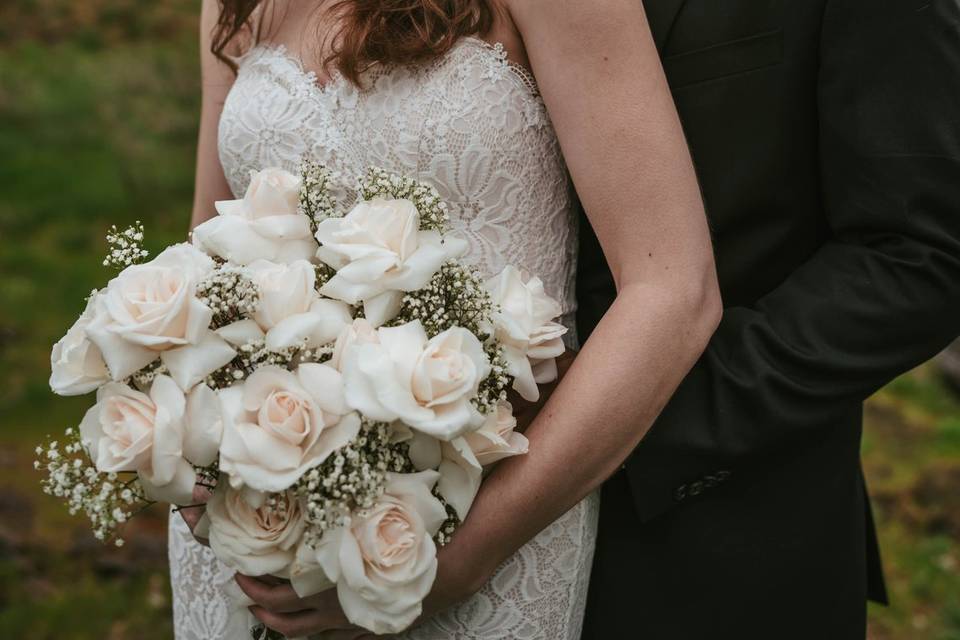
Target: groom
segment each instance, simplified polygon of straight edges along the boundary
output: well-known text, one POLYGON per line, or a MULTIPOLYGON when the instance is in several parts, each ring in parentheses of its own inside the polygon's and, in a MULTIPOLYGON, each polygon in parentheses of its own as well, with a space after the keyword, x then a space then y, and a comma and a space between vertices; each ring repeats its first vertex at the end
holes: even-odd
MULTIPOLYGON (((646 0, 648 16, 696 164, 713 233, 726 315, 706 352, 623 469, 605 485, 584 639, 864 638, 866 599, 886 602, 879 552, 859 460, 862 401, 892 378, 931 357, 960 332, 960 0, 646 0)), ((585 227, 578 282, 581 337, 586 337, 615 297, 614 286, 595 238, 585 227)))

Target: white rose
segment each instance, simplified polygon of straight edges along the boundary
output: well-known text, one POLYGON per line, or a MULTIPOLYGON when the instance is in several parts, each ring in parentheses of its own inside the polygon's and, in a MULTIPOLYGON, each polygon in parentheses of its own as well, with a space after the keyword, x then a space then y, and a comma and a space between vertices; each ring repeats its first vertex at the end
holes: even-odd
POLYGON ((477 396, 479 383, 490 374, 490 364, 482 345, 474 335, 465 329, 454 327, 428 340, 419 320, 397 327, 379 328, 377 343, 356 344, 347 352, 343 366, 347 401, 350 406, 371 419, 389 422, 400 420, 411 427, 442 440, 452 440, 468 429, 478 427, 484 418, 470 401, 477 396))
POLYGON ((108 383, 99 390, 97 404, 87 412, 80 426, 81 436, 100 472, 137 472, 147 494, 151 499, 186 505, 191 499, 195 475, 191 461, 197 464, 210 464, 215 457, 220 435, 217 421, 210 416, 209 407, 216 406, 210 389, 199 386, 196 397, 185 397, 182 391, 169 377, 160 375, 154 380, 148 395, 122 384, 108 383))
POLYGON ((379 342, 379 337, 376 329, 364 318, 357 318, 348 326, 343 329, 336 340, 333 353, 329 364, 338 370, 342 372, 345 356, 354 345, 375 343, 379 342))
POLYGON ((320 298, 315 289, 316 272, 313 265, 305 260, 298 260, 288 264, 279 264, 264 260, 256 260, 246 267, 260 290, 260 300, 253 318, 265 334, 266 348, 275 351, 305 343, 308 348, 313 348, 332 342, 352 320, 348 306, 343 302, 320 298))
POLYGON ((208 329, 212 316, 212 311, 195 297, 196 285, 215 268, 210 257, 187 244, 177 244, 166 249, 152 261, 124 269, 95 300, 92 318, 86 328, 87 335, 100 350, 114 381, 125 379, 161 356, 176 381, 184 388, 188 388, 214 370, 228 363, 236 353, 208 329))
POLYGON ((538 383, 545 383, 556 379, 557 372, 554 359, 562 354, 565 348, 561 337, 568 331, 561 325, 552 321, 561 314, 560 305, 545 293, 542 281, 535 277, 524 282, 521 272, 509 265, 497 276, 487 281, 486 286, 491 295, 496 310, 493 318, 495 337, 504 347, 504 356, 508 365, 508 371, 514 378, 513 388, 527 401, 536 401, 539 397, 538 383))
POLYGON ((360 202, 344 218, 328 218, 319 223, 316 236, 321 245, 316 256, 338 271, 321 289, 322 294, 354 305, 363 302, 367 319, 376 327, 397 315, 403 292, 423 288, 447 259, 460 255, 466 250, 466 242, 452 237, 443 238, 437 231, 419 231, 419 214, 414 204, 406 199, 389 200, 379 199, 360 202))
POLYGON ((332 583, 336 585, 339 602, 350 622, 379 634, 398 633, 412 624, 422 611, 422 601, 432 587, 436 574, 436 547, 432 539, 446 518, 444 506, 430 493, 439 476, 434 470, 411 474, 389 474, 386 488, 378 503, 362 516, 356 515, 342 528, 327 532, 315 549, 303 544, 298 554, 298 566, 291 576, 293 587, 303 598, 332 583))
POLYGON ((51 373, 49 384, 54 393, 65 396, 80 395, 87 393, 110 381, 110 377, 99 348, 86 337, 86 329, 94 316, 95 300, 99 294, 94 294, 89 299, 85 310, 63 338, 54 345, 51 355, 51 373))
POLYGON ((296 373, 274 366, 261 367, 242 384, 220 391, 224 420, 224 434, 220 452, 220 469, 229 474, 231 484, 236 490, 244 486, 259 491, 277 492, 286 490, 308 469, 321 463, 334 451, 351 441, 359 432, 360 418, 345 406, 341 374, 327 364, 305 363, 298 367, 296 373))
POLYGON ((265 498, 259 501, 260 507, 252 506, 242 493, 230 487, 228 483, 222 483, 214 492, 206 506, 206 512, 209 517, 209 538, 210 546, 217 558, 240 573, 252 576, 274 575, 284 577, 288 575, 305 527, 304 511, 301 504, 291 491, 272 495, 275 501, 272 506, 265 498))
POLYGON ((288 262, 312 258, 317 248, 316 242, 312 237, 309 217, 297 212, 301 182, 297 176, 278 168, 270 168, 251 173, 251 181, 242 200, 217 201, 216 208, 219 215, 197 226, 193 231, 193 243, 206 251, 236 264, 246 265, 260 258, 278 262, 288 262))
POLYGON ((517 421, 513 413, 513 406, 508 402, 504 401, 499 403, 495 411, 488 415, 486 420, 481 428, 465 435, 464 439, 480 464, 486 466, 508 457, 527 454, 529 443, 524 435, 516 431, 517 421))

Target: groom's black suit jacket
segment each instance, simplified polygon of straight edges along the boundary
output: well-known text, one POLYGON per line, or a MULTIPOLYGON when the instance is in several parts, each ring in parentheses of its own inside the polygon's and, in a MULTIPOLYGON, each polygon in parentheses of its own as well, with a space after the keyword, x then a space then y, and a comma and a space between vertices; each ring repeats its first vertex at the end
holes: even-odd
MULTIPOLYGON (((710 345, 621 472, 606 485, 584 638, 686 639, 691 638, 863 638, 866 596, 885 600, 879 556, 859 461, 863 400, 895 376, 928 359, 960 332, 960 0, 646 0, 647 12, 696 165, 712 232, 726 314, 710 345)), ((616 291, 600 249, 584 217, 578 283, 580 338, 586 337, 613 300, 616 291)))

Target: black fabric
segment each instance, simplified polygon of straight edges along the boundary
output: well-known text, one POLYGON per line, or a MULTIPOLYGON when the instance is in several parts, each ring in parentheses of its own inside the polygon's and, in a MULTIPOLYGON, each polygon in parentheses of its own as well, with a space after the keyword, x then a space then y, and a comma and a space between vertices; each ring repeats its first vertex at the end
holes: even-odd
MULTIPOLYGON (((633 637, 698 639, 711 623, 740 637, 863 637, 866 596, 885 601, 879 554, 859 462, 862 401, 892 378, 929 358, 960 333, 960 0, 646 0, 647 10, 698 172, 711 227, 726 312, 708 348, 604 496, 585 638, 633 637)), ((587 337, 616 294, 598 243, 584 217, 578 273, 578 326, 587 337)))

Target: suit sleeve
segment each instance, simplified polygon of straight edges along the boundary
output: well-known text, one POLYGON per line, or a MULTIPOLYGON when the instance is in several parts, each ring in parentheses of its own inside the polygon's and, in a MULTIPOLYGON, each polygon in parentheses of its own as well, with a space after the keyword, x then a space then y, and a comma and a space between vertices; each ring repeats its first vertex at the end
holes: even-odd
POLYGON ((642 519, 650 520, 673 506, 694 489, 717 482, 775 450, 809 436, 813 430, 836 428, 873 392, 899 374, 925 361, 960 333, 960 2, 956 0, 829 0, 823 19, 818 99, 823 200, 830 227, 830 240, 778 287, 750 307, 729 308, 703 357, 689 374, 628 463, 628 473, 642 519))

